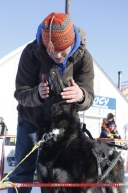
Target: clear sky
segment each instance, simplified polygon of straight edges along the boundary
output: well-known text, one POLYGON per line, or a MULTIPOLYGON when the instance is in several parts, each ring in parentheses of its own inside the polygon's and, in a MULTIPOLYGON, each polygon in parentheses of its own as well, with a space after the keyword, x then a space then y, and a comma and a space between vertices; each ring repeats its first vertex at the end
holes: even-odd
MULTIPOLYGON (((113 81, 116 84, 118 81, 118 71, 122 71, 122 82, 128 81, 128 0, 71 0, 70 11, 70 15, 75 25, 83 28, 87 35, 87 48, 95 60, 106 73, 113 81)), ((0 59, 5 56, 12 51, 34 39, 35 39, 37 27, 49 13, 54 12, 65 12, 65 0, 0 0, 0 59)))

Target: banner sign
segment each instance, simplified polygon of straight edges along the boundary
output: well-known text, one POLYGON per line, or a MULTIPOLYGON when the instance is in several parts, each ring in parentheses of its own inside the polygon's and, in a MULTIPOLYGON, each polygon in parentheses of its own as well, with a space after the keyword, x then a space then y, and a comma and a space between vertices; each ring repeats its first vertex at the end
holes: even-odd
POLYGON ((93 102, 92 107, 102 108, 107 109, 115 110, 116 108, 116 99, 115 98, 111 98, 107 97, 99 96, 96 95, 93 102))
POLYGON ((15 146, 16 142, 16 137, 5 137, 5 146, 15 146))
POLYGON ((15 160, 15 151, 16 137, 5 137, 4 152, 4 157, 5 155, 4 160, 4 174, 6 174, 11 170, 14 168, 15 160))

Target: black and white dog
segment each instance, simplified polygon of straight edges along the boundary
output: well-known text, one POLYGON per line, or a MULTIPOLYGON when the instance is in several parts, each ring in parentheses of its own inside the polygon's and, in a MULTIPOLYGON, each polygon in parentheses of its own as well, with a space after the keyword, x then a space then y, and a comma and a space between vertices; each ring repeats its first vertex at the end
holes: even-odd
MULTIPOLYGON (((80 183, 98 183, 98 182, 107 184, 108 183, 124 183, 124 172, 123 161, 120 155, 114 148, 109 146, 103 142, 93 140, 86 136, 81 130, 81 126, 75 110, 75 104, 69 104, 67 105, 64 101, 56 102, 56 97, 52 96, 52 101, 50 98, 45 100, 44 107, 42 114, 38 120, 40 125, 39 140, 43 138, 46 141, 40 147, 39 152, 39 156, 37 166, 37 173, 39 182, 48 183, 80 183)), ((79 187, 73 188, 60 187, 56 188, 42 188, 42 193, 85 193, 125 193, 125 187, 112 187, 102 188, 96 187, 91 187, 83 188, 79 187)), ((50 79, 52 79, 52 89, 55 85, 57 94, 60 84, 62 88, 62 81, 58 86, 54 78, 55 78, 56 71, 53 70, 54 73, 49 75, 50 79)))

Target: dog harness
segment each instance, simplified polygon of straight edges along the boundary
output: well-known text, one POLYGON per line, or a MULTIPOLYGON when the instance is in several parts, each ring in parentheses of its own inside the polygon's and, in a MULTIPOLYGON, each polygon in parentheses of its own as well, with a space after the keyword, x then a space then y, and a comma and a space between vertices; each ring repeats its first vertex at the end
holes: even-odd
MULTIPOLYGON (((53 132, 47 133, 45 133, 42 138, 44 142, 47 142, 48 140, 53 138, 53 139, 56 143, 57 139, 57 136, 65 132, 67 130, 63 127, 61 128, 57 129, 59 128, 55 128, 51 131, 53 132)), ((55 158, 48 162, 46 162, 46 165, 49 176, 51 179, 51 180, 56 181, 54 180, 53 171, 53 167, 56 160, 59 155, 64 149, 68 147, 69 143, 64 147, 64 148, 60 150, 55 158)))
POLYGON ((97 156, 97 155, 94 149, 92 149, 92 152, 95 157, 97 161, 98 171, 98 182, 101 182, 109 173, 114 167, 119 159, 121 155, 121 153, 122 151, 119 152, 116 158, 111 161, 106 157, 106 154, 104 158, 102 157, 97 156), (109 166, 106 170, 102 176, 101 166, 102 165, 100 165, 103 160, 105 160, 108 166, 109 166))
POLYGON ((53 138, 54 141, 57 141, 57 136, 61 134, 67 130, 64 128, 59 128, 61 129, 55 128, 51 131, 53 132, 47 133, 45 133, 42 138, 43 141, 46 142, 48 142, 46 141, 53 138))

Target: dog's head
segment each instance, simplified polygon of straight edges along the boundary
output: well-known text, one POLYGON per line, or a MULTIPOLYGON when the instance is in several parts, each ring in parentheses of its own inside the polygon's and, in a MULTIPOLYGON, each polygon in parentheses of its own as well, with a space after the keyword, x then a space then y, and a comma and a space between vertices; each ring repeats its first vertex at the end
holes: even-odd
POLYGON ((64 124, 66 123, 63 119, 63 118, 69 120, 66 122, 70 122, 69 119, 74 118, 76 115, 76 107, 75 103, 71 103, 71 104, 65 102, 67 101, 63 100, 60 94, 65 86, 67 86, 63 83, 62 78, 59 69, 55 67, 56 68, 51 69, 48 75, 47 74, 47 78, 49 85, 50 90, 49 97, 45 99, 43 107, 42 112, 38 120, 38 122, 41 126, 41 128, 47 128, 47 131, 45 130, 45 132, 49 132, 48 130, 51 130, 53 126, 54 127, 59 127, 60 122, 62 123, 63 121, 63 126, 67 126, 64 124))

